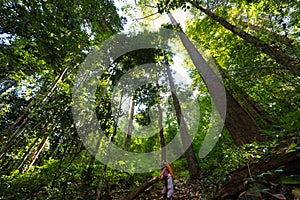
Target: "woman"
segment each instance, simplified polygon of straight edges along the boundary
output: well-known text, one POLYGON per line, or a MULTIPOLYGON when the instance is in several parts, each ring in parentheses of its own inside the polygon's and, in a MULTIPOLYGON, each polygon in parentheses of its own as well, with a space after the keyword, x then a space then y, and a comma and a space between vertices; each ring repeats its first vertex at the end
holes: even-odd
POLYGON ((172 196, 174 192, 173 179, 171 174, 170 173, 170 172, 167 167, 164 167, 161 172, 160 174, 162 181, 163 179, 164 187, 162 191, 163 196, 164 194, 164 199, 168 200, 172 200, 172 196))

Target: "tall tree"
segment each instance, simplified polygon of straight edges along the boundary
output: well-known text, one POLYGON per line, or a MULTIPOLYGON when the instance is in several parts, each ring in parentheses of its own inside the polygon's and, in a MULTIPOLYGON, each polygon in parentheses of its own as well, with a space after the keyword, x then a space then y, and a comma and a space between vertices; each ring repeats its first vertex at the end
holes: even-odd
POLYGON ((189 172, 190 180, 196 180, 199 176, 200 172, 200 168, 199 168, 197 159, 194 152, 192 144, 191 139, 188 133, 188 129, 186 124, 184 115, 183 115, 180 103, 177 95, 175 86, 171 72, 168 62, 165 65, 167 69, 167 74, 171 92, 172 100, 173 98, 173 103, 175 110, 177 122, 179 129, 183 147, 188 149, 185 151, 185 155, 187 162, 189 172))
POLYGON ((160 90, 160 86, 158 82, 158 80, 156 77, 156 83, 158 99, 157 106, 159 114, 158 120, 159 136, 160 140, 160 144, 162 151, 161 158, 161 162, 167 161, 166 153, 166 149, 164 148, 166 145, 164 133, 163 120, 163 111, 161 105, 160 90))
POLYGON ((134 101, 134 96, 132 96, 130 100, 129 114, 128 117, 128 123, 126 135, 124 137, 124 141, 123 148, 128 148, 130 145, 132 133, 133 125, 134 109, 135 101, 134 103, 135 99, 134 101))
POLYGON ((181 7, 185 8, 187 7, 186 3, 188 2, 189 3, 193 6, 209 16, 214 20, 218 22, 224 27, 253 45, 260 50, 268 55, 272 58, 276 60, 276 62, 288 68, 291 72, 297 76, 299 76, 300 74, 300 61, 291 57, 274 47, 267 44, 263 41, 253 36, 233 25, 223 18, 217 15, 213 12, 209 10, 202 7, 200 3, 195 1, 161 1, 158 5, 159 12, 168 11, 175 8, 181 7))
POLYGON ((0 12, 1 23, 0 28, 1 37, 0 52, 1 58, 0 62, 1 70, 0 78, 1 92, 1 106, 5 101, 7 109, 1 112, 1 133, 3 140, 1 138, 1 172, 9 173, 12 169, 10 163, 17 163, 19 169, 25 166, 26 160, 31 159, 30 164, 36 165, 40 164, 39 160, 51 157, 65 162, 64 156, 73 153, 66 150, 78 145, 78 139, 72 119, 71 104, 71 89, 78 67, 88 53, 92 50, 93 46, 101 42, 122 29, 122 22, 113 3, 109 1, 67 1, 63 2, 54 0, 48 1, 1 1, 0 12), (56 152, 44 152, 46 142, 50 144, 50 150, 55 146, 56 152), (8 153, 22 157, 21 161, 8 155, 8 153), (41 134, 39 129, 43 130, 43 127, 52 127, 41 134), (36 147, 36 138, 41 138, 42 142, 36 147), (20 99, 23 103, 17 103, 20 99))
MULTIPOLYGON (((297 78, 284 67, 282 67, 275 62, 268 56, 262 53, 248 43, 227 30, 208 16, 200 19, 193 20, 188 26, 187 34, 209 52, 210 56, 214 59, 217 65, 221 67, 219 70, 221 73, 226 87, 229 92, 256 122, 259 128, 270 133, 271 132, 280 129, 279 126, 283 118, 280 116, 287 116, 291 120, 292 115, 287 113, 292 112, 295 101, 294 96, 296 95, 294 92, 298 85, 295 81, 297 78), (286 93, 283 95, 276 95, 277 91, 281 94, 286 93), (210 42, 215 40, 219 42, 210 42), (289 96, 288 98, 283 96, 289 96)), ((229 8, 220 8, 219 13, 228 18, 233 18, 232 21, 237 21, 239 16, 235 13, 235 9, 229 10, 229 8)), ((264 34, 260 35, 265 41, 270 43, 273 37, 269 36, 270 33, 264 34)), ((294 45, 290 50, 295 49, 294 45)), ((294 58, 297 55, 293 54, 294 58)))

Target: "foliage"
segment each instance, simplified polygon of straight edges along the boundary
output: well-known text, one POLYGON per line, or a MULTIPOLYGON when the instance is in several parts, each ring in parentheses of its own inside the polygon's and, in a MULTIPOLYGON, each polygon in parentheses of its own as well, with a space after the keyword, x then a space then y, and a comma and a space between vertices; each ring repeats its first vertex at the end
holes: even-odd
MULTIPOLYGON (((276 121, 273 127, 289 127, 290 132, 297 132, 298 128, 297 125, 291 125, 291 122, 297 121, 299 110, 295 113, 293 108, 297 108, 299 95, 297 93, 299 86, 298 78, 290 73, 280 66, 270 58, 248 43, 238 37, 221 26, 209 17, 205 17, 201 19, 189 22, 188 34, 197 42, 210 53, 221 68, 231 79, 225 79, 226 86, 229 87, 231 82, 235 82, 240 87, 254 100, 264 107, 276 121), (294 116, 293 120, 290 116, 294 116)), ((226 7, 220 7, 217 12, 221 16, 234 21, 231 22, 238 24, 238 20, 245 20, 238 18, 241 13, 234 8, 230 10, 226 7)), ((266 37, 265 32, 253 31, 250 32, 265 40, 270 40, 271 35, 266 37)), ((293 51, 299 47, 291 45, 290 50, 295 58, 300 50, 293 51)), ((253 10, 260 9, 259 5, 251 5, 245 8, 253 10)), ((272 37, 280 35, 281 30, 277 33, 273 28, 272 37)), ((280 44, 280 48, 287 50, 284 44, 280 44)), ((268 23, 267 18, 262 18, 263 23, 268 23)), ((291 33, 290 37, 293 38, 293 33, 291 33)), ((251 18, 246 20, 251 22, 251 18)), ((275 24, 276 20, 271 22, 275 24)), ((249 17, 253 17, 251 14, 249 17)))
MULTIPOLYGON (((158 175, 158 171, 141 174, 131 174, 108 168, 93 157, 83 146, 76 132, 72 116, 71 90, 78 66, 95 46, 122 29, 122 17, 118 16, 116 9, 111 1, 94 0, 82 1, 35 1, 1 1, 0 30, 1 37, 0 62, 1 69, 0 80, 0 131, 1 156, 0 163, 0 199, 95 199, 101 185, 103 198, 124 194, 154 176, 158 175)), ((187 34, 208 51, 223 72, 225 86, 230 89, 234 83, 268 112, 266 117, 273 120, 271 128, 262 131, 270 137, 268 142, 247 144, 240 147, 235 146, 228 130, 224 128, 218 142, 208 156, 198 160, 201 172, 198 188, 207 197, 211 197, 228 178, 230 172, 280 152, 291 152, 299 148, 299 86, 299 78, 270 57, 226 29, 212 19, 193 12, 196 16, 188 23, 187 34)), ((275 1, 234 1, 194 1, 206 6, 237 27, 251 34, 295 59, 299 59, 299 6, 296 2, 290 1, 279 3, 275 1)), ((118 58, 106 71, 98 82, 98 87, 95 97, 95 107, 99 122, 106 135, 111 136, 112 142, 121 148, 124 140, 123 127, 118 127, 112 112, 113 89, 124 74, 135 67, 147 63, 159 63, 167 57, 173 57, 158 49, 144 49, 130 52, 118 58), (107 89, 106 96, 101 94, 107 89)), ((135 107, 134 124, 135 131, 145 135, 149 132, 142 127, 151 123, 158 126, 157 119, 151 121, 151 112, 158 102, 167 106, 164 124, 164 132, 166 143, 170 142, 179 131, 169 91, 164 87, 157 88, 154 84, 147 84, 135 90, 133 97, 135 107)), ((198 131, 193 142, 195 155, 199 151, 210 123, 211 101, 209 93, 198 73, 191 64, 187 63, 193 86, 192 90, 197 91, 200 116, 198 123, 198 131)), ((149 152, 160 148, 158 133, 148 138, 133 138, 128 150, 134 152, 149 152)), ((185 1, 158 1, 157 8, 160 13, 177 8, 190 9, 190 5, 185 1)), ((188 179, 187 161, 183 156, 171 164, 175 177, 188 179)), ((261 181, 262 177, 258 175, 246 180, 250 188, 261 181)), ((158 76, 162 77, 161 87, 168 85, 166 74, 163 70, 158 76)), ((180 31, 180 26, 164 25, 164 27, 180 31)), ((237 101, 243 100, 244 96, 236 94, 237 101)), ((264 187, 261 192, 266 192, 269 187, 264 187)), ((137 72, 134 76, 141 77, 137 72)), ((127 113, 117 113, 125 116, 127 113)))

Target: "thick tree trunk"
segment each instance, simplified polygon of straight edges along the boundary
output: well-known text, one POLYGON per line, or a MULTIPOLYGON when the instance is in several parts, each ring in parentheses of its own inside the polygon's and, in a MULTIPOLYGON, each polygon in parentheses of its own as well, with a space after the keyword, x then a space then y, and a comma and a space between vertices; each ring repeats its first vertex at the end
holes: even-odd
POLYGON ((120 200, 131 200, 136 198, 137 197, 148 188, 157 182, 158 182, 159 178, 160 177, 155 177, 150 180, 141 184, 141 185, 130 192, 122 197, 120 200))
MULTIPOLYGON (((246 143, 250 143, 254 141, 265 141, 267 138, 263 136, 260 132, 260 130, 257 126, 254 121, 251 117, 239 104, 230 94, 227 94, 226 97, 227 104, 225 125, 231 133, 236 145, 242 145, 246 143)), ((223 99, 215 98, 222 93, 227 93, 222 90, 224 87, 220 80, 218 82, 218 78, 212 70, 204 61, 200 62, 202 58, 201 54, 194 47, 182 31, 180 31, 180 35, 182 42, 186 48, 198 71, 205 83, 219 112, 222 118, 225 116, 223 106, 224 104, 223 99)), ((177 23, 173 17, 170 14, 169 16, 171 20, 174 25, 177 25, 177 23)))
POLYGON ((265 141, 267 140, 267 136, 266 138, 261 132, 260 134, 260 129, 258 128, 253 120, 248 114, 239 104, 232 96, 228 91, 227 94, 227 113, 225 121, 225 125, 231 134, 232 137, 236 145, 238 146, 256 141, 260 142, 265 141))
POLYGON ((247 113, 252 119, 254 123, 258 126, 259 129, 266 129, 270 130, 273 129, 274 120, 271 117, 267 112, 260 104, 256 102, 243 91, 242 90, 240 94, 239 92, 239 96, 242 96, 242 98, 234 97, 236 99, 238 98, 237 102, 241 105, 241 106, 247 113))
POLYGON ((196 179, 199 177, 200 171, 197 159, 193 150, 193 148, 190 136, 188 134, 188 130, 185 122, 184 117, 182 114, 180 103, 177 97, 175 86, 171 73, 168 63, 167 66, 166 64, 168 80, 170 85, 171 90, 171 94, 173 101, 174 106, 178 125, 179 127, 182 143, 185 150, 186 148, 185 155, 187 162, 190 177, 188 178, 192 179, 196 179))
MULTIPOLYGON (((199 74, 202 78, 210 94, 213 104, 212 104, 218 113, 215 113, 217 117, 213 125, 212 124, 213 129, 208 130, 209 134, 205 137, 203 143, 208 143, 211 144, 203 148, 201 147, 199 151, 199 157, 205 157, 212 149, 212 148, 216 143, 223 128, 224 123, 226 114, 226 92, 222 81, 208 63, 199 52, 198 50, 182 30, 180 30, 179 35, 180 39, 192 61, 197 70, 199 74)), ((168 15, 173 25, 178 25, 178 24, 171 14, 168 15)))
MULTIPOLYGON (((226 85, 227 93, 229 93, 247 113, 252 119, 254 123, 258 126, 258 129, 272 129, 272 125, 274 124, 274 121, 268 113, 260 104, 255 101, 242 89, 235 83, 231 76, 228 75, 218 66, 221 74, 223 78, 228 80, 228 84, 226 85)), ((238 118, 239 120, 239 116, 235 116, 238 118)))
POLYGON ((213 200, 232 199, 236 199, 239 194, 244 190, 244 182, 246 178, 249 178, 249 170, 252 175, 258 175, 269 170, 275 170, 283 166, 285 167, 282 169, 295 170, 299 173, 300 161, 300 149, 297 149, 296 151, 288 153, 272 154, 272 156, 267 156, 258 163, 254 163, 247 166, 241 168, 235 171, 228 175, 229 179, 218 191, 216 195, 214 196, 213 200))
POLYGON ((265 128, 270 128, 272 124, 272 120, 262 118, 267 115, 267 112, 256 102, 252 99, 234 82, 230 76, 226 75, 219 65, 218 67, 220 72, 223 78, 229 80, 226 88, 227 110, 225 122, 225 127, 229 130, 236 145, 241 145, 255 141, 261 142, 269 139, 261 133, 261 127, 257 124, 261 124, 265 128))
POLYGON ((240 37, 248 42, 252 44, 257 48, 274 59, 280 64, 288 68, 291 72, 297 76, 300 76, 300 61, 293 58, 278 50, 277 48, 270 46, 257 38, 249 34, 233 25, 228 22, 223 18, 204 8, 197 3, 193 1, 189 1, 191 4, 201 11, 209 16, 213 19, 218 22, 224 27, 240 37))

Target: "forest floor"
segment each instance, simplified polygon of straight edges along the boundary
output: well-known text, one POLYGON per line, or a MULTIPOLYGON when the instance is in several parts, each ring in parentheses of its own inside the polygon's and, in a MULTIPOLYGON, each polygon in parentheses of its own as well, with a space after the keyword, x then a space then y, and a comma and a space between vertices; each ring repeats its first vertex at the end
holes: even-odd
MULTIPOLYGON (((180 178, 175 178, 174 181, 174 191, 173 200, 179 200, 186 199, 195 200, 204 199, 201 193, 199 188, 199 184, 195 183, 199 181, 197 181, 192 183, 187 183, 186 179, 180 178)), ((163 196, 161 192, 163 188, 163 184, 162 181, 160 181, 147 188, 142 194, 138 195, 140 196, 136 199, 143 200, 163 199, 163 196)), ((124 195, 124 191, 116 191, 112 193, 112 196, 114 196, 114 199, 118 199, 122 196, 124 195)))
MULTIPOLYGON (((245 191, 241 193, 239 197, 231 198, 233 199, 246 200, 298 200, 300 197, 300 185, 281 185, 276 183, 272 183, 273 185, 264 186, 257 182, 255 186, 249 187, 245 187, 245 191)), ((206 200, 211 199, 214 193, 215 193, 211 186, 210 194, 202 193, 201 184, 202 186, 201 180, 194 181, 191 183, 187 183, 185 179, 181 178, 175 178, 174 183, 174 191, 173 200, 206 200)), ((156 200, 163 199, 161 193, 163 186, 163 182, 159 181, 147 189, 135 199, 140 200, 156 200)), ((124 195, 124 190, 122 191, 115 191, 112 193, 113 199, 118 199, 124 195)))
MULTIPOLYGON (((183 179, 175 179, 174 182, 174 193, 173 198, 174 200, 187 199, 201 199, 201 194, 197 185, 198 184, 192 183, 185 183, 187 182, 183 179)), ((163 184, 161 181, 151 186, 153 187, 148 188, 144 193, 140 195, 139 199, 145 199, 149 200, 154 199, 162 199, 162 195, 161 192, 163 188, 163 184)))

